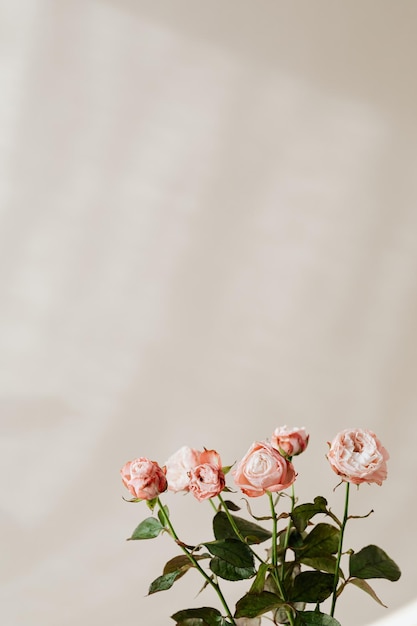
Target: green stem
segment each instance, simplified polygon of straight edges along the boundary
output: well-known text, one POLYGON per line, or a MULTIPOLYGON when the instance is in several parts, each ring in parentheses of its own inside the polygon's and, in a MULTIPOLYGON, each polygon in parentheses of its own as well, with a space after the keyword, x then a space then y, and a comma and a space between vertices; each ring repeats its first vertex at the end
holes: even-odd
POLYGON ((209 498, 209 502, 216 514, 218 512, 217 508, 214 503, 212 499, 213 498, 209 498))
POLYGON ((207 583, 211 585, 216 592, 232 624, 236 626, 236 623, 221 590, 219 586, 203 569, 193 555, 179 539, 178 535, 177 535, 169 517, 166 512, 158 496, 157 500, 159 508, 163 515, 171 534, 171 535, 179 546, 187 556, 194 566, 201 574, 207 582, 207 583))
POLYGON ((335 607, 337 599, 337 588, 339 577, 339 568, 342 554, 344 533, 346 525, 348 518, 349 496, 350 483, 346 481, 346 490, 345 499, 344 514, 342 523, 340 531, 337 558, 334 578, 332 602, 330 616, 333 617, 334 615, 335 607))
MULTIPOLYGON (((292 519, 290 515, 288 523, 284 540, 283 554, 282 561, 283 563, 281 576, 282 582, 284 579, 285 571, 284 567, 289 540, 290 534, 291 533, 292 519)), ((291 516, 294 509, 295 503, 295 495, 294 484, 292 484, 291 488, 291 516)))
MULTIPOLYGON (((273 522, 272 535, 272 548, 271 557, 273 569, 272 570, 272 575, 277 585, 280 594, 283 600, 286 601, 286 595, 280 579, 278 574, 277 563, 278 562, 277 555, 277 519, 273 497, 272 492, 267 492, 269 498, 270 504, 271 514, 273 522)), ((291 609, 286 609, 287 616, 289 620, 290 626, 294 626, 294 620, 293 615, 291 609)), ((284 562, 283 565, 284 568, 284 562)))
POLYGON ((245 537, 241 533, 228 509, 226 504, 224 500, 220 494, 217 495, 224 511, 232 528, 239 540, 246 544, 249 548, 254 556, 260 563, 266 563, 251 547, 246 541, 245 537))

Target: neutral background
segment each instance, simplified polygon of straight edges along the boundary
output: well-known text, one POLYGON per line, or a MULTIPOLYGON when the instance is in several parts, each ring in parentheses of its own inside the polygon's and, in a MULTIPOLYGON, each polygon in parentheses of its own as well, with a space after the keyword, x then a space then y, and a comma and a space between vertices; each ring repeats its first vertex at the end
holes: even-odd
MULTIPOLYGON (((119 469, 125 461, 144 454, 162 463, 181 445, 218 448, 226 465, 241 458, 253 440, 267 438, 278 424, 304 425, 312 435, 309 450, 297 463, 299 497, 310 499, 321 492, 340 514, 343 496, 325 458, 327 443, 342 428, 354 426, 373 428, 391 454, 388 479, 382 487, 366 486, 352 493, 352 514, 376 513, 347 527, 347 547, 358 549, 370 542, 382 546, 400 565, 404 575, 399 582, 376 581, 375 589, 389 608, 385 610, 356 588, 348 589, 337 613, 344 626, 361 626, 390 617, 398 625, 397 611, 415 600, 417 295, 417 118, 416 53, 417 3, 408 1, 157 0, 1 0, 0 5, 0 271, 1 275, 0 480, 1 572, 0 613, 4 626, 162 626, 177 609, 216 602, 209 589, 197 596, 202 581, 192 572, 163 594, 145 598, 149 584, 176 550, 165 535, 150 543, 124 541, 148 512, 146 506, 123 503, 119 469)), ((181 537, 190 542, 210 539, 210 507, 183 496, 167 497, 181 537)), ((412 608, 401 626, 417 625, 412 608)), ((231 586, 227 591, 233 599, 244 591, 231 586)))

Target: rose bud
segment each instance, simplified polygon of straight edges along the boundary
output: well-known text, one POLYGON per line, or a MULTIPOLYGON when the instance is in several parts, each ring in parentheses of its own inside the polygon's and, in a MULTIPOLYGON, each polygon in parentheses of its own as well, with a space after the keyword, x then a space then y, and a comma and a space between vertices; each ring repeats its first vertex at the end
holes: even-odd
POLYGON ((271 441, 272 446, 278 450, 282 454, 289 457, 295 456, 303 452, 307 447, 309 440, 309 436, 304 428, 293 427, 291 428, 286 426, 276 428, 272 436, 271 441))
POLYGON ((135 498, 147 500, 152 500, 167 489, 167 482, 164 469, 160 467, 157 463, 144 457, 140 457, 132 461, 127 462, 120 471, 123 483, 129 491, 135 498))
POLYGON ((332 469, 345 481, 358 485, 362 483, 374 483, 381 485, 387 476, 387 470, 386 461, 390 458, 387 451, 373 432, 369 430, 353 429, 347 429, 338 433, 331 443, 329 442, 330 447, 327 457, 332 469))

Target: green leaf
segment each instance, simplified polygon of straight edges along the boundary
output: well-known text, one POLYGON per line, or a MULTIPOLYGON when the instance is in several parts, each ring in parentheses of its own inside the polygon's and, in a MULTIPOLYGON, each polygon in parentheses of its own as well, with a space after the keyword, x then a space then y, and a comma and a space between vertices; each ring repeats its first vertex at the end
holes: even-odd
MULTIPOLYGON (((336 567, 337 561, 336 557, 331 555, 311 557, 304 557, 302 554, 299 558, 299 562, 304 564, 316 570, 330 573, 334 574, 336 567)), ((345 578, 342 571, 339 567, 339 577, 345 578)))
MULTIPOLYGON (((180 555, 175 557, 167 562, 164 567, 163 574, 152 582, 149 588, 148 594, 150 595, 156 592, 166 590, 172 587, 175 581, 182 577, 188 570, 195 566, 186 555, 180 555)), ((198 561, 204 559, 211 557, 207 553, 202 555, 194 555, 194 559, 198 561)))
POLYGON ((170 617, 180 626, 226 626, 227 623, 218 610, 210 607, 202 607, 200 608, 194 608, 179 611, 170 617))
POLYGON ((290 600, 294 602, 321 603, 331 595, 333 588, 334 577, 332 574, 314 571, 310 571, 306 572, 302 572, 295 577, 294 582, 294 586, 292 590, 290 600))
POLYGON ((261 563, 257 572, 256 577, 251 586, 249 593, 253 594, 260 593, 264 590, 266 577, 269 567, 267 563, 261 563))
POLYGON ((232 501, 228 500, 225 500, 224 503, 229 511, 237 511, 241 509, 241 508, 232 501))
POLYGON ((164 505, 161 510, 160 508, 158 511, 158 517, 161 523, 161 524, 165 526, 166 522, 166 518, 167 520, 169 517, 169 511, 168 506, 164 505))
POLYGON ((181 571, 175 571, 167 574, 164 574, 155 579, 151 584, 148 591, 148 595, 161 591, 170 589, 174 583, 176 579, 181 576, 181 571))
POLYGON ((322 613, 314 611, 304 611, 302 612, 298 612, 295 621, 295 626, 341 626, 340 622, 334 618, 322 613))
MULTIPOLYGON (((232 516, 233 520, 242 536, 243 536, 248 544, 258 544, 264 542, 272 536, 269 531, 254 523, 238 516, 232 516)), ((216 539, 225 539, 229 538, 234 539, 238 539, 225 511, 219 511, 215 516, 213 520, 213 529, 216 539)))
POLYGON ((332 525, 324 523, 319 523, 311 531, 303 540, 303 545, 295 549, 300 552, 300 557, 319 557, 325 555, 335 554, 338 550, 340 531, 332 525))
MULTIPOLYGON (((294 561, 288 561, 279 567, 283 577, 282 580, 284 588, 288 591, 289 587, 292 587, 295 577, 300 571, 300 567, 298 562, 294 561)), ((276 583, 274 576, 270 573, 267 577, 265 589, 274 593, 280 595, 279 589, 276 583)))
POLYGON ((394 561, 380 548, 374 545, 369 545, 358 552, 350 555, 350 575, 359 579, 378 578, 383 578, 392 581, 397 581, 401 575, 401 571, 394 561))
POLYGON ((255 567, 248 567, 244 568, 235 566, 218 557, 214 557, 210 562, 210 568, 212 572, 221 578, 226 580, 235 581, 247 579, 252 578, 256 573, 255 567))
POLYGON ((254 618, 264 613, 282 606, 285 606, 285 602, 278 596, 272 593, 264 591, 262 593, 256 594, 249 593, 245 595, 237 602, 236 606, 235 617, 238 618, 243 617, 254 618))
POLYGON ((149 539, 157 537, 164 528, 158 519, 151 517, 144 520, 137 526, 129 540, 136 540, 149 539))
POLYGON ((244 543, 238 540, 232 539, 223 539, 205 543, 204 544, 212 555, 220 558, 234 566, 244 568, 253 567, 254 563, 254 557, 249 547, 244 543))
MULTIPOLYGON (((174 579, 176 580, 183 576, 187 571, 195 566, 186 555, 180 555, 173 558, 166 563, 164 567, 163 574, 164 575, 172 573, 177 572, 178 576, 174 579)), ((204 559, 210 558, 210 554, 203 554, 201 555, 194 555, 194 559, 198 561, 204 559)))
POLYGON ((327 502, 325 498, 320 496, 318 496, 314 499, 314 503, 306 503, 295 507, 291 515, 295 526, 299 532, 303 532, 307 526, 310 519, 314 516, 319 513, 327 513, 327 502))
POLYGON ((378 603, 384 607, 387 608, 379 598, 376 594, 375 592, 369 584, 365 580, 356 578, 352 578, 347 581, 347 582, 353 584, 367 593, 378 603))
MULTIPOLYGON (((303 547, 304 543, 304 538, 307 536, 305 532, 302 534, 298 532, 295 528, 292 528, 290 534, 288 542, 288 547, 294 550, 296 550, 303 547)), ((278 534, 280 547, 283 549, 285 545, 286 531, 285 529, 278 534)))

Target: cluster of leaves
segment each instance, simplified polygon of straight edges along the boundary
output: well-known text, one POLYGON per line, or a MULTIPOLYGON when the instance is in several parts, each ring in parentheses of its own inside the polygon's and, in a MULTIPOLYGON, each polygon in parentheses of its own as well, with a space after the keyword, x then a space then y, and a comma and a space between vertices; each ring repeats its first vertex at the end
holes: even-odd
POLYGON ((332 596, 336 599, 348 585, 354 585, 382 604, 367 579, 380 578, 396 581, 400 576, 400 569, 385 552, 375 545, 370 545, 355 553, 351 550, 345 553, 349 570, 344 573, 340 566, 341 535, 343 524, 328 507, 326 499, 319 496, 313 502, 293 506, 291 512, 272 517, 255 517, 249 509, 253 522, 235 514, 240 508, 232 502, 222 500, 213 520, 213 539, 192 547, 180 541, 171 524, 169 510, 158 499, 147 503, 152 511, 158 503, 157 516, 149 517, 140 523, 131 536, 131 540, 151 539, 163 532, 170 533, 182 552, 167 562, 161 575, 152 582, 149 588, 149 594, 167 590, 191 569, 197 568, 205 579, 204 587, 212 584, 221 599, 220 580, 237 581, 248 579, 252 581, 248 592, 237 601, 233 617, 230 611, 224 616, 215 608, 205 607, 182 610, 171 616, 177 626, 232 626, 238 618, 256 618, 270 612, 274 624, 289 623, 294 626, 341 626, 337 619, 322 611, 321 604, 332 596), (268 549, 263 559, 253 548, 275 537, 275 545, 268 549), (257 523, 266 520, 276 528, 279 520, 283 520, 283 529, 273 533, 257 523))

